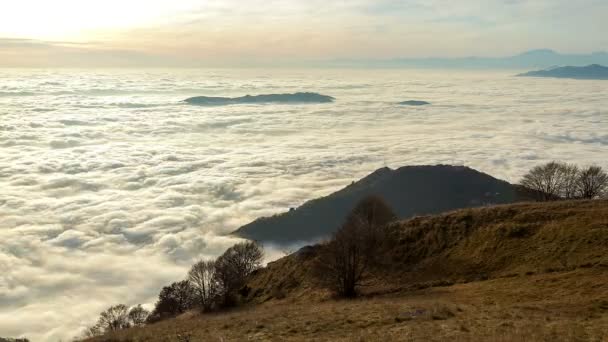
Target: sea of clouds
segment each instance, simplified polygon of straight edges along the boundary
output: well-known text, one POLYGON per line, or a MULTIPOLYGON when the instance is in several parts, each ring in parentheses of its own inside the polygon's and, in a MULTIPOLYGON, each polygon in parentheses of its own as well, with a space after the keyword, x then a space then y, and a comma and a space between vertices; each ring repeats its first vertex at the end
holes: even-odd
MULTIPOLYGON (((162 286, 185 277, 188 268, 196 259, 214 257, 239 240, 226 234, 260 216, 270 215, 330 193, 385 165, 393 167, 418 164, 464 164, 514 183, 531 166, 554 159, 608 166, 608 82, 520 78, 504 72, 469 73, 457 72, 298 70, 98 70, 0 70, 0 336, 27 336, 36 341, 68 340, 95 321, 98 313, 111 304, 152 304, 162 286), (311 90, 338 98, 335 103, 315 105, 241 105, 217 107, 189 106, 180 101, 191 96, 236 96, 311 90), (404 100, 425 100, 434 104, 425 108, 395 105, 404 100)), ((268 249, 268 261, 279 256, 280 250, 268 249)))

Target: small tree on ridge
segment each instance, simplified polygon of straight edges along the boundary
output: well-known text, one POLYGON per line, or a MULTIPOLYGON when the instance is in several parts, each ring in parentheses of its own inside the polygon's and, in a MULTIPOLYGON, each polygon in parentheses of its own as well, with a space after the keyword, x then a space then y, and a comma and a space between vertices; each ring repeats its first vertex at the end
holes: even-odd
POLYGON ((256 242, 251 241, 239 243, 230 248, 215 261, 215 272, 214 277, 219 287, 220 294, 223 299, 223 306, 229 306, 234 304, 234 298, 235 294, 240 288, 244 286, 247 278, 250 274, 262 266, 263 252, 260 246, 256 242))
POLYGON ((388 205, 380 197, 368 197, 359 203, 347 218, 344 224, 334 235, 332 239, 321 248, 315 271, 322 284, 331 289, 340 296, 350 298, 357 296, 357 287, 361 285, 369 266, 376 262, 376 255, 381 247, 387 240, 386 228, 387 224, 395 220, 396 216, 388 205))
POLYGON ((208 311, 212 309, 215 300, 218 293, 218 288, 217 281, 215 277, 216 264, 215 261, 205 261, 201 260, 192 266, 188 274, 188 279, 196 291, 199 304, 203 310, 208 311))

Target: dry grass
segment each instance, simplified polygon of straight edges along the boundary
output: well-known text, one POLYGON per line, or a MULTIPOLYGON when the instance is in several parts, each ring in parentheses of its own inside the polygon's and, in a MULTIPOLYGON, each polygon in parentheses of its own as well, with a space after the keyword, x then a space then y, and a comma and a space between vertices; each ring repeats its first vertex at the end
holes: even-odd
POLYGON ((234 311, 208 315, 188 314, 173 320, 100 338, 94 341, 406 341, 608 341, 608 201, 582 201, 541 204, 524 204, 458 211, 440 216, 419 218, 394 224, 394 244, 384 252, 389 265, 374 272, 362 298, 354 301, 337 301, 318 288, 310 274, 310 266, 314 260, 314 250, 308 255, 293 255, 271 264, 265 269, 256 273, 249 283, 252 291, 244 306, 234 311))
POLYGON ((474 280, 478 278, 491 278, 529 272, 542 273, 554 270, 564 270, 599 264, 608 265, 608 256, 605 249, 608 244, 608 201, 577 201, 538 204, 534 203, 465 210, 434 217, 424 217, 398 223, 394 226, 396 245, 387 253, 392 265, 406 271, 397 272, 411 281, 446 279, 461 280, 474 280))
MULTIPOLYGON (((608 201, 571 201, 547 203, 529 203, 463 210, 437 216, 421 217, 393 224, 392 245, 384 251, 385 267, 374 270, 363 292, 367 294, 379 294, 407 289, 415 289, 525 274, 539 274, 601 265, 608 266, 608 201)), ((315 300, 327 295, 319 291, 311 271, 315 256, 313 251, 307 255, 292 255, 272 263, 252 277, 249 283, 252 290, 247 302, 261 303, 274 298, 279 294, 293 298, 311 298, 315 300)))
POLYGON ((190 314, 141 329, 135 329, 94 341, 343 341, 406 341, 411 340, 444 341, 604 341, 608 336, 608 270, 600 267, 573 271, 529 276, 520 276, 389 295, 351 301, 336 301, 306 302, 290 300, 275 301, 260 305, 247 307, 232 312, 207 315, 190 314))

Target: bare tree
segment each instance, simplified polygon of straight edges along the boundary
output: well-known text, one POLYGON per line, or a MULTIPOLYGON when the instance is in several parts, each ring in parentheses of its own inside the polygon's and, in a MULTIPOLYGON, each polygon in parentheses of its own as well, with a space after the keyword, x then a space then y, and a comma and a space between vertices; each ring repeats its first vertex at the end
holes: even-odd
POLYGON ((216 265, 215 261, 205 261, 201 260, 192 266, 188 274, 188 279, 197 292, 197 296, 201 307, 203 310, 208 311, 212 309, 215 299, 218 293, 218 288, 217 281, 215 277, 215 273, 216 265))
POLYGON ((577 198, 578 194, 578 186, 580 175, 580 170, 578 166, 574 164, 559 163, 560 167, 561 186, 559 192, 558 196, 567 199, 573 199, 577 198))
POLYGON ((554 200, 560 198, 564 189, 565 168, 565 164, 556 162, 551 162, 546 164, 535 167, 526 174, 521 181, 521 185, 536 192, 539 196, 541 200, 546 201, 554 200))
POLYGON ((263 260, 263 252, 260 246, 256 243, 251 241, 237 244, 230 248, 215 261, 215 272, 214 277, 219 287, 219 290, 223 298, 223 304, 227 306, 233 304, 234 295, 245 283, 248 276, 254 271, 260 268, 263 260))
POLYGON ((98 328, 105 332, 115 331, 128 328, 130 327, 129 317, 128 316, 129 310, 127 306, 123 304, 119 304, 109 308, 105 311, 101 313, 97 324, 98 328))
POLYGON ((315 271, 322 284, 335 291, 338 295, 351 298, 357 296, 357 287, 361 285, 368 267, 375 262, 376 255, 382 245, 387 240, 386 225, 397 217, 387 204, 381 199, 377 197, 369 197, 360 202, 347 218, 345 223, 334 235, 332 239, 321 248, 315 271))
POLYGON ((128 316, 129 320, 133 326, 140 326, 144 325, 150 313, 149 311, 142 307, 142 305, 141 304, 131 308, 128 314, 128 316))
POLYGON ((608 176, 602 168, 598 166, 591 166, 581 171, 578 178, 578 193, 581 198, 588 199, 593 199, 601 196, 608 191, 608 176))
POLYGON ((101 313, 97 323, 93 326, 86 329, 83 333, 84 338, 90 338, 102 335, 106 333, 129 328, 132 326, 139 326, 144 324, 149 312, 140 305, 134 307, 130 310, 125 304, 120 304, 111 307, 101 313))
POLYGON ((375 196, 368 196, 359 202, 346 220, 347 225, 359 226, 360 233, 365 241, 364 248, 365 256, 371 261, 376 261, 376 252, 381 246, 387 243, 387 230, 385 229, 387 224, 397 219, 396 215, 387 203, 381 197, 375 196))

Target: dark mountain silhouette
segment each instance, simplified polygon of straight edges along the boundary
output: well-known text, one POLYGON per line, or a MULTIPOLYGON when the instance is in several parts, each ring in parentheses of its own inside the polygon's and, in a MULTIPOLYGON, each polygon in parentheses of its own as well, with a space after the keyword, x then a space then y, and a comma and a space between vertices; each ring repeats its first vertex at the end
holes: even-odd
POLYGON ((594 64, 583 67, 575 67, 571 66, 554 68, 543 70, 529 72, 517 75, 520 77, 539 77, 562 78, 577 79, 600 80, 608 80, 608 68, 597 64, 594 64))
POLYGON ((256 104, 275 103, 296 104, 319 103, 329 103, 335 100, 333 97, 309 92, 298 92, 300 93, 288 94, 280 94, 258 95, 254 96, 248 95, 241 97, 232 98, 224 97, 208 97, 204 96, 194 97, 184 100, 189 104, 205 106, 218 106, 240 104, 256 104))
POLYGON ((393 170, 389 168, 380 169, 364 178, 329 196, 310 201, 298 208, 276 216, 259 219, 238 229, 235 234, 242 237, 268 243, 287 244, 324 238, 330 236, 342 223, 347 215, 361 199, 370 195, 377 195, 385 199, 399 217, 403 219, 415 216, 439 213, 461 208, 476 207, 492 204, 503 204, 512 203, 533 198, 525 194, 518 187, 467 167, 438 165, 440 166, 411 166, 393 170))
POLYGON ((411 100, 407 101, 404 101, 399 103, 399 105, 414 106, 419 106, 430 105, 430 103, 425 101, 411 100))

